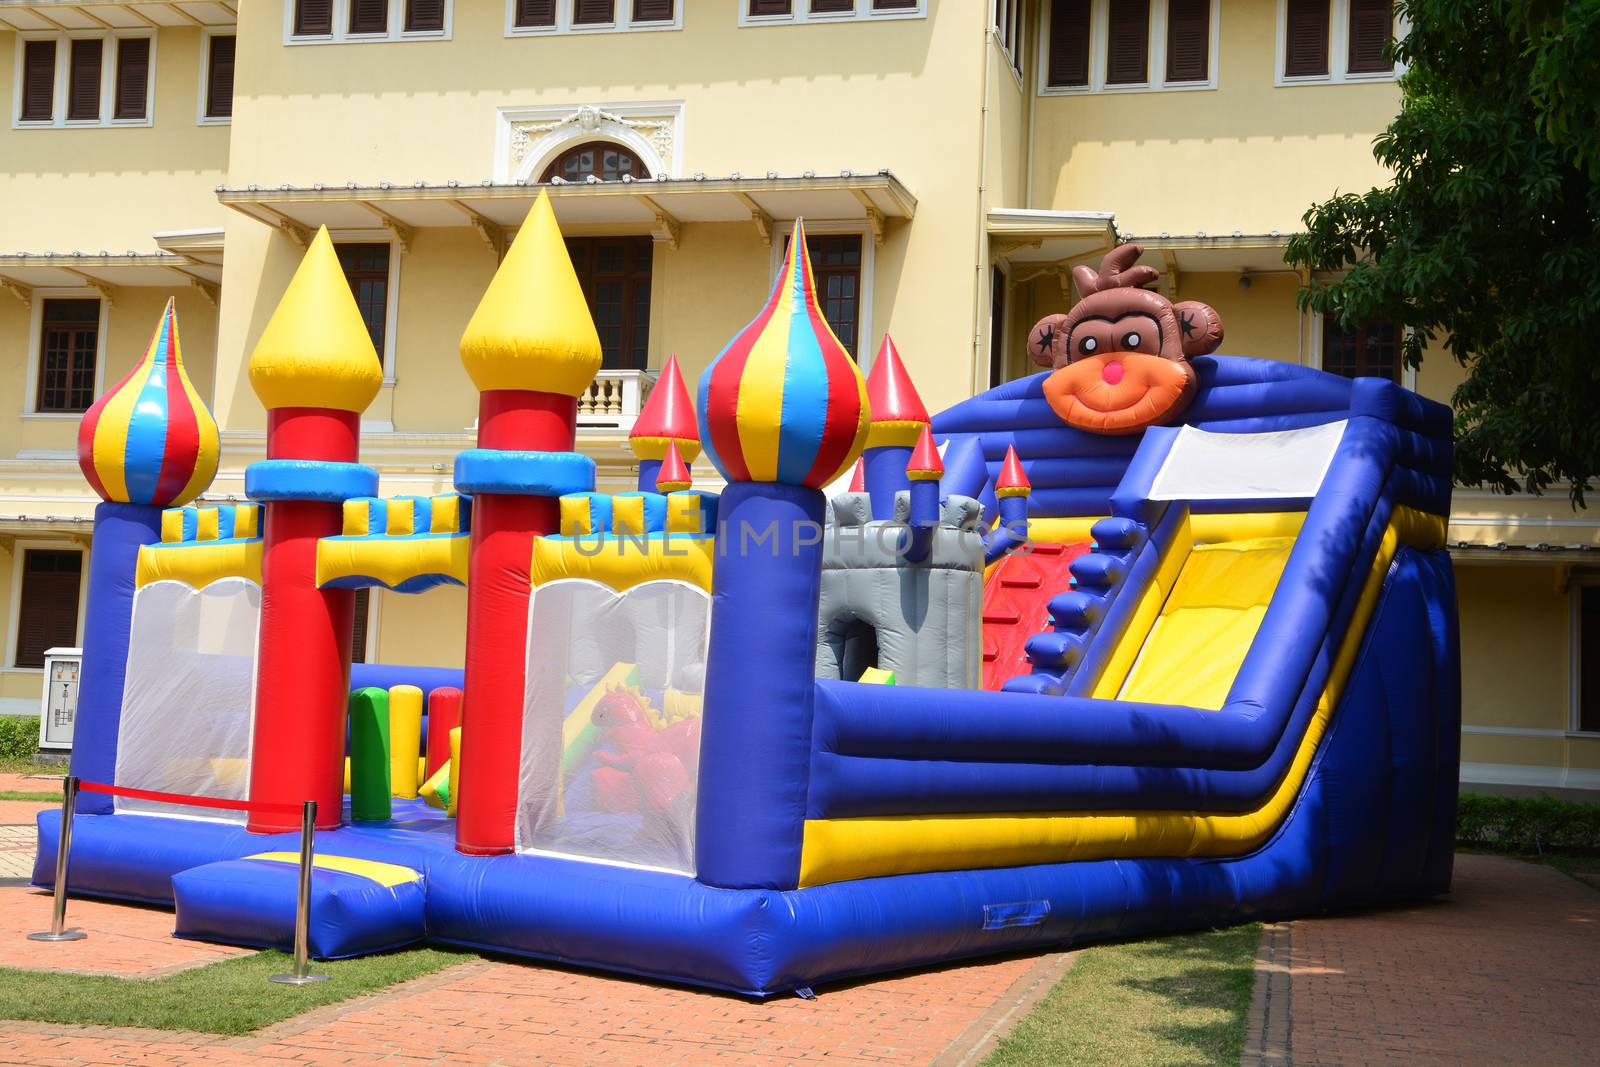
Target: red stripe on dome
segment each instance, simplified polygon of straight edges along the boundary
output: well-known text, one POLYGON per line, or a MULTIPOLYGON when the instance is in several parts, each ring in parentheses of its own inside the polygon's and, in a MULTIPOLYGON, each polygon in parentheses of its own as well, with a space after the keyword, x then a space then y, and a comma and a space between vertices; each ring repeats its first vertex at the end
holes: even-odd
POLYGON ((723 473, 731 481, 751 481, 737 422, 739 391, 745 367, 753 348, 775 313, 783 287, 790 275, 790 260, 786 259, 785 267, 781 272, 766 304, 756 318, 744 327, 717 358, 710 369, 705 414, 712 450, 724 468, 723 473))

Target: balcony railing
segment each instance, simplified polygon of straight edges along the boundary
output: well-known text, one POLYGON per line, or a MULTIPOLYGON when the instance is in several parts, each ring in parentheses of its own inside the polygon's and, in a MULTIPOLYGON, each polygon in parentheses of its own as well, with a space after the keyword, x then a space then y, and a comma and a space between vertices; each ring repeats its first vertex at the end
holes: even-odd
POLYGON ((606 369, 600 371, 586 393, 578 398, 578 427, 580 431, 627 433, 632 427, 657 377, 654 371, 606 369))

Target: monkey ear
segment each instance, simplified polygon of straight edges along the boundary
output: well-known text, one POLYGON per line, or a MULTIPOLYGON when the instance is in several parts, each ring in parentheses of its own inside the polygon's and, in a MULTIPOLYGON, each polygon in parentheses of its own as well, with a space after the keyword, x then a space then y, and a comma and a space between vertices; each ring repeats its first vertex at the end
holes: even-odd
POLYGON ((1205 355, 1215 351, 1221 344, 1224 334, 1222 323, 1217 312, 1209 305, 1196 301, 1185 301, 1172 305, 1173 311, 1178 323, 1182 350, 1185 356, 1205 355))
POLYGON ((1068 318, 1067 314, 1052 314, 1041 319, 1030 330, 1027 342, 1027 354, 1035 364, 1048 368, 1055 366, 1058 358, 1065 358, 1067 351, 1067 330, 1065 326, 1068 318))

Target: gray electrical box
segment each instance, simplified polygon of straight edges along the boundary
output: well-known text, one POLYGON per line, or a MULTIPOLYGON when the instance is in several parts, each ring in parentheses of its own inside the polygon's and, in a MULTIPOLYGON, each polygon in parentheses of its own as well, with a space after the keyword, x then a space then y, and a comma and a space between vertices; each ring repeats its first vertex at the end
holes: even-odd
POLYGON ((82 652, 80 648, 49 648, 45 654, 45 687, 42 696, 39 746, 43 750, 71 750, 78 704, 82 652))

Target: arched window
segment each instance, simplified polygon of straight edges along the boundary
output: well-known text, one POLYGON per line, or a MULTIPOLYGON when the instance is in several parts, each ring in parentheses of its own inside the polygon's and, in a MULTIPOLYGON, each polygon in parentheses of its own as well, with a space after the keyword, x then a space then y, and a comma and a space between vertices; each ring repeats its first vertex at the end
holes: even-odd
POLYGON ((547 183, 557 176, 569 182, 582 182, 592 175, 604 181, 618 181, 627 176, 637 179, 647 179, 651 177, 650 171, 631 149, 617 143, 604 141, 591 141, 567 150, 550 163, 540 180, 547 183))

